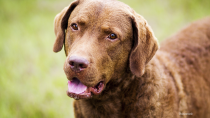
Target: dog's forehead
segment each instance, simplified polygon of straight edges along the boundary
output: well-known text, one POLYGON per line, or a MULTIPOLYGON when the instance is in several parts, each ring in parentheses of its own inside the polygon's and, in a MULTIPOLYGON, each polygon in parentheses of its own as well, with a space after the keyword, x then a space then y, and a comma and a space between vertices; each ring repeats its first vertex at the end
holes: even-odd
POLYGON ((88 24, 94 25, 101 26, 105 24, 108 26, 115 26, 120 27, 125 29, 126 28, 130 27, 130 24, 132 23, 129 22, 130 18, 130 7, 129 7, 123 3, 122 3, 118 1, 110 1, 92 0, 90 1, 89 1, 79 4, 72 13, 71 17, 70 15, 70 20, 73 22, 87 23, 88 24))

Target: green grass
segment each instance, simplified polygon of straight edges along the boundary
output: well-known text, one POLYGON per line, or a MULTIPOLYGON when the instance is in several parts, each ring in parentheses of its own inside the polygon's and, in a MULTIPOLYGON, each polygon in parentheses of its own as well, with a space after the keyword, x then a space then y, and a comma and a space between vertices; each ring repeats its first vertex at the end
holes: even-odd
MULTIPOLYGON (((55 38, 53 27, 54 16, 72 1, 64 0, 63 1, 57 0, 0 0, 0 118, 69 118, 73 117, 72 99, 68 98, 65 92, 67 89, 67 80, 63 71, 63 65, 65 58, 64 52, 57 53, 53 53, 52 49, 55 38)), ((210 0, 175 0, 177 2, 165 0, 122 0, 147 19, 153 30, 157 38, 161 41, 174 33, 191 21, 210 15, 210 0)))

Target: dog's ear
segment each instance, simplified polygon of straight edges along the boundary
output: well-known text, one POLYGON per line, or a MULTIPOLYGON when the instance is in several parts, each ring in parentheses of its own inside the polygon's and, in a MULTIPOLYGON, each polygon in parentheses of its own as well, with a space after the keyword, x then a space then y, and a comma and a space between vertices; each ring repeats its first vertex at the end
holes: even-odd
POLYGON ((158 49, 159 47, 158 42, 155 36, 154 35, 152 30, 145 19, 141 16, 136 13, 132 16, 131 20, 132 19, 133 37, 133 45, 132 50, 130 56, 130 69, 132 73, 138 77, 141 77, 144 73, 146 64, 150 61, 158 49))
POLYGON ((62 48, 64 43, 65 37, 65 31, 67 28, 68 24, 68 20, 70 16, 71 13, 74 9, 79 3, 79 1, 77 0, 75 1, 73 1, 70 5, 70 6, 63 9, 60 13, 56 15, 54 22, 54 30, 56 37, 56 38, 53 49, 54 52, 59 52, 62 48))

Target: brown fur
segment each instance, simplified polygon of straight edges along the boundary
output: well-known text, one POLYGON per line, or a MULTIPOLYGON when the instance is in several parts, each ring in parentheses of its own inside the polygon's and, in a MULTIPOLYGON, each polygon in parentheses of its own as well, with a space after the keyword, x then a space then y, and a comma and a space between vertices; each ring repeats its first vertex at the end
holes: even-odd
POLYGON ((146 118, 150 117, 165 118, 193 117, 194 118, 210 118, 210 18, 206 18, 193 23, 165 41, 159 50, 157 41, 151 29, 144 18, 139 15, 126 5, 120 2, 113 0, 81 0, 73 2, 59 14, 55 17, 55 28, 56 40, 53 51, 57 52, 61 50, 64 42, 67 58, 63 68, 69 81, 76 74, 80 81, 87 86, 93 86, 101 81, 105 81, 105 88, 100 95, 93 95, 93 98, 76 100, 74 104, 75 118, 146 118), (90 66, 84 71, 80 73, 75 73, 68 67, 68 59, 73 55, 82 56, 90 62, 90 66), (110 40, 106 37, 113 32, 117 34, 118 39, 114 40, 110 40), (71 23, 78 23, 79 31, 72 31, 71 27, 71 23), (182 113, 188 113, 191 115, 183 115, 182 113))

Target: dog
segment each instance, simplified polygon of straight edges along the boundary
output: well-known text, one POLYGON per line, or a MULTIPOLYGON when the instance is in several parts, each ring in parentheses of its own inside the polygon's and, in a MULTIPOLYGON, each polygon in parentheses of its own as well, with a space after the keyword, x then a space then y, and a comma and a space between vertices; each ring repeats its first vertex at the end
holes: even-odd
POLYGON ((114 0, 77 0, 72 2, 69 6, 65 8, 55 17, 54 28, 56 38, 53 49, 54 52, 59 52, 63 46, 67 57, 64 64, 64 71, 68 80, 68 88, 67 95, 75 99, 74 104, 74 113, 76 118, 183 118, 187 117, 198 118, 210 118, 210 17, 194 22, 163 42, 160 48, 156 38, 151 28, 143 17, 137 13, 124 3, 114 0))

